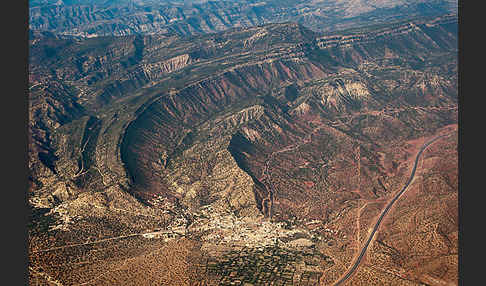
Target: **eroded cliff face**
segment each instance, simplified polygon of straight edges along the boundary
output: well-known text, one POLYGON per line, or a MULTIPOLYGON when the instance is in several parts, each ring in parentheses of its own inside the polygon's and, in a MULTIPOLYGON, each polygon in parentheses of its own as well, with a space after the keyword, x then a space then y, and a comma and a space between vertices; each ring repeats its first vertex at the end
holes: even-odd
POLYGON ((454 37, 454 18, 447 16, 426 21, 409 22, 366 32, 360 31, 321 37, 296 24, 276 24, 248 29, 237 29, 218 35, 206 35, 191 41, 173 36, 129 36, 120 38, 64 39, 48 34, 36 33, 31 35, 32 49, 30 65, 31 89, 31 166, 34 189, 42 189, 47 181, 55 182, 60 178, 71 182, 65 184, 81 191, 86 188, 103 188, 114 184, 139 185, 150 191, 168 192, 168 185, 161 180, 158 168, 166 168, 195 144, 215 137, 243 132, 251 142, 281 139, 285 146, 295 144, 304 133, 330 122, 335 131, 352 137, 356 131, 337 128, 357 121, 376 122, 376 126, 367 126, 360 135, 383 139, 388 125, 377 119, 389 111, 383 108, 391 102, 402 101, 418 107, 410 109, 417 114, 393 119, 390 124, 400 126, 414 126, 431 115, 422 113, 433 105, 437 111, 455 104, 456 81, 439 58, 451 48, 454 37), (429 53, 426 61, 424 52, 414 53, 409 51, 418 49, 429 53), (411 47, 423 47, 404 50, 404 42, 411 47), (265 139, 265 134, 270 134, 271 139, 265 139), (408 60, 403 63, 398 56, 408 60))
POLYGON ((189 64, 191 64, 192 60, 188 54, 184 54, 177 56, 164 61, 147 64, 142 65, 143 71, 148 80, 154 80, 158 78, 162 75, 167 74, 185 67, 189 64))
MULTIPOLYGON (((185 165, 186 156, 193 153, 193 144, 205 144, 209 146, 223 137, 227 146, 231 135, 251 122, 259 119, 265 112, 265 106, 269 104, 262 95, 271 89, 270 83, 275 84, 289 80, 305 80, 313 76, 322 76, 324 72, 312 65, 301 63, 275 61, 268 63, 258 63, 254 65, 245 65, 224 73, 216 78, 202 81, 187 87, 174 95, 164 97, 151 104, 132 124, 127 131, 125 156, 129 172, 133 175, 133 183, 142 185, 145 192, 160 192, 164 193, 167 188, 171 190, 170 183, 162 179, 165 168, 177 168, 172 165, 177 164, 178 168, 185 165)), ((193 174, 199 168, 204 173, 211 173, 212 167, 206 167, 199 165, 184 173, 193 174)), ((223 143, 214 143, 214 152, 226 149, 225 145, 218 147, 223 143)), ((192 158, 187 160, 206 162, 208 160, 192 158)), ((199 156, 203 153, 195 152, 199 156)), ((225 151, 226 156, 231 155, 225 151)), ((254 207, 256 205, 252 197, 254 207)), ((250 179, 248 184, 252 184, 250 179)))
MULTIPOLYGON (((33 265, 46 265, 50 259, 42 250, 54 250, 53 258, 62 260, 71 249, 58 246, 55 241, 89 247, 109 245, 113 240, 124 239, 143 248, 126 248, 122 255, 127 259, 146 259, 141 249, 156 249, 177 236, 202 237, 203 249, 211 249, 213 238, 227 247, 247 241, 246 229, 254 229, 256 244, 263 247, 277 238, 289 242, 289 247, 300 245, 318 245, 339 259, 313 269, 320 274, 338 260, 348 261, 353 254, 347 245, 357 243, 354 231, 363 232, 377 208, 370 208, 360 230, 359 215, 364 202, 377 207, 404 183, 413 151, 405 142, 435 134, 443 128, 457 123, 457 36, 453 17, 445 17, 321 36, 296 24, 273 24, 196 37, 190 39, 169 35, 107 37, 79 40, 38 33, 32 35, 30 66, 30 130, 29 165, 31 172, 30 203, 33 209, 31 240, 33 265), (246 236, 228 236, 228 242, 217 235, 237 229, 246 236), (223 217, 221 225, 214 222, 216 217, 223 217), (210 237, 207 229, 216 231, 210 237)), ((94 278, 93 273, 124 265, 119 261, 102 266, 97 264, 73 270, 87 281, 94 278)), ((65 282, 73 282, 74 277, 63 273, 61 263, 45 270, 65 282)), ((328 277, 335 277, 344 264, 332 268, 328 277)), ((105 262, 103 254, 96 252, 91 257, 105 262)), ((448 222, 444 227, 448 232, 454 226, 448 222)), ((81 252, 68 257, 82 257, 81 252)))
MULTIPOLYGON (((236 131, 246 135, 249 141, 261 146, 261 155, 268 157, 274 150, 266 146, 277 139, 285 146, 294 146, 308 132, 326 124, 344 136, 363 136, 383 140, 389 124, 409 129, 431 116, 423 113, 429 107, 444 108, 455 104, 456 81, 439 69, 448 70, 443 64, 432 66, 433 61, 440 62, 440 54, 454 46, 449 44, 454 38, 453 18, 448 16, 427 21, 400 24, 366 32, 360 31, 321 37, 296 24, 276 24, 248 29, 237 29, 218 35, 204 35, 193 42, 173 36, 130 36, 119 38, 92 38, 83 41, 64 39, 49 34, 35 33, 31 36, 31 143, 30 164, 34 189, 44 190, 63 181, 67 188, 81 192, 85 189, 99 189, 118 184, 146 190, 139 192, 175 194, 163 171, 179 160, 196 144, 206 144, 217 137, 225 137, 226 146, 236 131), (419 106, 412 111, 418 114, 391 119, 390 124, 379 119, 388 113, 383 107, 396 100, 419 106), (377 124, 363 129, 361 135, 356 135, 354 128, 346 130, 342 127, 364 119, 377 124), (425 60, 423 54, 403 50, 402 42, 411 46, 426 47, 430 56, 425 60), (407 56, 407 64, 400 62, 397 55, 407 56), (92 111, 101 113, 93 117, 92 111), (369 53, 371 45, 377 46, 369 53), (61 61, 53 61, 56 55, 61 61)), ((258 184, 265 197, 269 185, 262 184, 257 176, 262 170, 251 172, 252 182, 258 184)), ((261 197, 256 205, 262 210, 261 197)))

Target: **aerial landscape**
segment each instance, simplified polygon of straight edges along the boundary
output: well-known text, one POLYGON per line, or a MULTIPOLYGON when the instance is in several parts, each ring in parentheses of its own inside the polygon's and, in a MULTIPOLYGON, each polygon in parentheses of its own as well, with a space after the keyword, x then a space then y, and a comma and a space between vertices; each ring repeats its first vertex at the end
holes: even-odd
POLYGON ((450 0, 120 0, 29 0, 28 115, 28 269, 28 285, 459 285, 458 150, 458 2, 450 0))

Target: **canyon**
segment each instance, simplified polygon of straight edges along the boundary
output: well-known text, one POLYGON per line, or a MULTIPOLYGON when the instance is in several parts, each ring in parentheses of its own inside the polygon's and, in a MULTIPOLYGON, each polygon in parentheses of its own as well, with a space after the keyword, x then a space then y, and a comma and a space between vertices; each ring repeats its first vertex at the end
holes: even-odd
POLYGON ((192 35, 175 32, 86 37, 36 30, 29 33, 29 203, 31 210, 29 224, 29 278, 32 285, 109 285, 154 283, 158 285, 266 285, 272 281, 285 285, 331 285, 345 272, 383 207, 406 182, 421 144, 439 134, 452 133, 432 145, 423 153, 414 182, 385 218, 361 266, 349 280, 350 285, 413 285, 458 282, 457 160, 458 97, 457 52, 457 14, 444 14, 334 31, 314 31, 298 23, 272 23, 192 35))

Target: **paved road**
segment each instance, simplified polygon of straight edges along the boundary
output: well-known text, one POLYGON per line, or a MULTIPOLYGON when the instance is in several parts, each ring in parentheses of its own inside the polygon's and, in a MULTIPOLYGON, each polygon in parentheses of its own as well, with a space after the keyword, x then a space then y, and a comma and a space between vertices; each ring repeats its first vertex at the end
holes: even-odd
POLYGON ((361 251, 358 257, 352 267, 348 269, 348 271, 345 276, 344 276, 333 285, 337 286, 345 282, 355 271, 358 267, 368 248, 371 242, 383 219, 388 212, 392 206, 398 199, 406 190, 412 181, 414 177, 417 167, 419 159, 423 152, 426 148, 437 140, 444 137, 448 136, 453 133, 449 133, 447 134, 438 136, 431 140, 427 142, 423 145, 418 153, 417 153, 414 165, 409 179, 400 192, 393 198, 382 212, 375 225, 373 229, 361 251))

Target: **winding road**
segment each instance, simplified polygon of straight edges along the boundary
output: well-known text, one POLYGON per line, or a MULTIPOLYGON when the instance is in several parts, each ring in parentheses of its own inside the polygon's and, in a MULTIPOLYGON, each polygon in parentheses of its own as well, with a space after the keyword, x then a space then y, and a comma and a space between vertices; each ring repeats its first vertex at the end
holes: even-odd
POLYGON ((407 189, 411 183, 414 178, 417 167, 420 157, 425 149, 433 143, 439 139, 448 136, 453 133, 453 132, 438 136, 432 139, 424 144, 419 151, 416 156, 414 165, 410 176, 408 180, 400 192, 398 192, 392 200, 388 204, 379 217, 372 231, 362 249, 359 255, 353 265, 348 269, 347 273, 338 280, 334 285, 335 286, 340 285, 350 278, 355 271, 358 267, 368 248, 383 219, 393 205, 399 198, 407 189))

